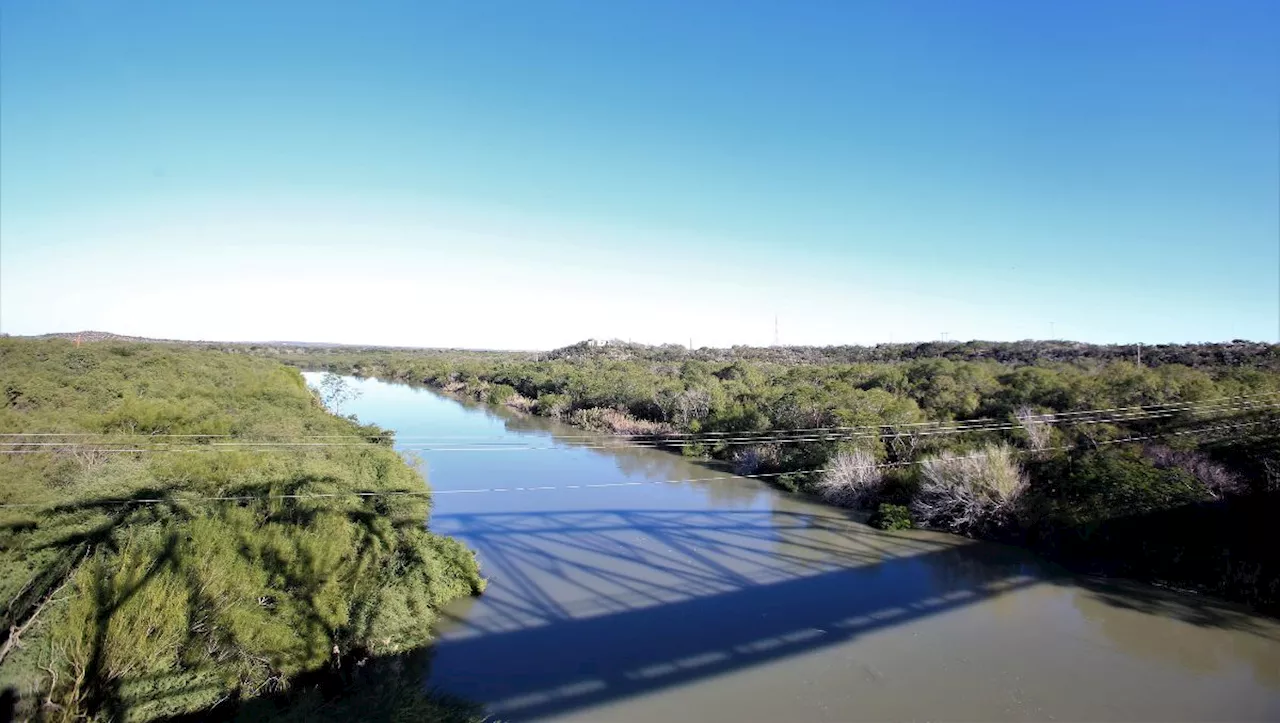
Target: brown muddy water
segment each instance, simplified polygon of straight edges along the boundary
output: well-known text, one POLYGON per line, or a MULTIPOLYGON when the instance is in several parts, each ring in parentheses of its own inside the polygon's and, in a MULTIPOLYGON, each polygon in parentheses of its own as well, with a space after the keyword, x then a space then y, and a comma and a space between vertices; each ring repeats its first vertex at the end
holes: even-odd
POLYGON ((461 403, 428 390, 373 380, 352 380, 364 394, 343 410, 397 431, 399 447, 420 458, 435 492, 432 529, 459 537, 476 550, 490 585, 485 595, 448 608, 425 685, 480 702, 500 720, 658 721, 1051 720, 1280 720, 1280 624, 1204 598, 1147 586, 1075 577, 1021 550, 928 532, 880 532, 844 512, 740 478, 680 482, 724 474, 669 453, 647 449, 599 448, 581 430, 492 408, 461 403))

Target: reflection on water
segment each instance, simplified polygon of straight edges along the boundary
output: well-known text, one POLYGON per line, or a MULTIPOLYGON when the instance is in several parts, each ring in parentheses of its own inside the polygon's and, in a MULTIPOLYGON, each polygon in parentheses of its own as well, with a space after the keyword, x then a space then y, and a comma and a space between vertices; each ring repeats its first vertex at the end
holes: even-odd
POLYGON ((1251 668, 1259 684, 1275 689, 1280 687, 1280 627, 1224 605, 1202 600, 1191 606, 1185 596, 1143 586, 1120 582, 1089 582, 1090 588, 1075 589, 1073 603, 1083 617, 1091 622, 1113 645, 1129 654, 1195 671, 1216 672, 1244 663, 1251 668), (1186 621, 1179 625, 1170 620, 1186 621))
POLYGON ((425 390, 364 380, 365 395, 350 406, 362 419, 396 429, 401 446, 423 436, 462 436, 558 449, 492 452, 422 451, 433 488, 442 492, 498 488, 510 491, 436 495, 433 528, 460 537, 476 550, 491 584, 484 597, 457 602, 439 628, 430 685, 483 702, 504 721, 577 716, 584 720, 1080 719, 1263 719, 1280 717, 1280 632, 1274 623, 1197 599, 1138 585, 1105 584, 1071 577, 1020 550, 926 532, 886 533, 870 529, 842 513, 745 479, 587 488, 589 483, 655 482, 724 475, 671 453, 639 448, 594 449, 599 440, 556 422, 447 398, 425 390))
MULTIPOLYGON (((464 407, 481 414, 487 414, 502 420, 505 430, 523 437, 530 435, 544 436, 557 443, 570 447, 589 447, 594 450, 603 448, 605 455, 617 465, 618 470, 628 477, 650 480, 672 480, 692 471, 700 477, 724 473, 692 466, 673 453, 655 454, 652 448, 626 446, 616 438, 605 435, 596 435, 586 431, 504 407, 485 405, 469 401, 459 401, 464 407)), ((754 495, 759 488, 755 485, 722 485, 727 491, 724 499, 731 502, 738 495, 754 495)))

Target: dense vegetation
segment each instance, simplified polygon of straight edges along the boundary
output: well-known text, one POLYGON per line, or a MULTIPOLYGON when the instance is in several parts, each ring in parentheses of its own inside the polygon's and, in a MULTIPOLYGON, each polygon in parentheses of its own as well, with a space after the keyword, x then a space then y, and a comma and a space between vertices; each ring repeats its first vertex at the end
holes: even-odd
MULTIPOLYGON (((687 454, 713 458, 792 490, 817 493, 835 503, 865 509, 884 526, 920 525, 1028 544, 1087 569, 1141 576, 1206 590, 1274 609, 1280 606, 1280 544, 1267 526, 1280 490, 1280 430, 1274 410, 1280 402, 1279 346, 1253 343, 1171 346, 1143 350, 1142 364, 1120 348, 1031 341, 1017 344, 902 345, 885 348, 683 350, 679 347, 584 343, 545 354, 412 352, 403 350, 287 349, 288 363, 420 383, 599 430, 656 442, 687 454), (843 428, 839 434, 817 435, 802 430, 843 428)), ((254 353, 276 355, 282 350, 261 346, 254 353)))
POLYGON ((619 342, 581 342, 540 356, 545 359, 636 358, 671 360, 694 359, 712 362, 746 361, 777 364, 888 363, 940 358, 955 361, 993 361, 1005 364, 1027 365, 1039 363, 1137 361, 1149 366, 1176 364, 1195 367, 1235 366, 1240 365, 1280 369, 1280 345, 1240 340, 1224 343, 1138 345, 1104 345, 1055 340, 1031 340, 1004 342, 974 340, 883 344, 872 346, 795 346, 711 348, 687 349, 678 345, 655 347, 619 342))
MULTIPOLYGON (((1010 365, 1031 365, 1049 363, 1101 363, 1124 360, 1152 367, 1173 364, 1194 367, 1245 367, 1280 370, 1280 345, 1241 340, 1219 343, 1103 345, 1061 340, 1028 340, 1011 342, 955 341, 878 344, 874 346, 793 346, 710 348, 691 349, 678 345, 649 346, 614 340, 606 342, 586 341, 549 352, 509 352, 442 349, 409 349, 389 347, 320 345, 274 342, 246 344, 207 342, 201 344, 226 350, 290 356, 309 356, 319 351, 341 356, 462 357, 473 359, 660 361, 666 362, 692 360, 721 363, 739 361, 769 364, 824 364, 889 363, 931 359, 958 361, 992 361, 1010 365)), ((62 334, 63 338, 75 339, 77 334, 62 334)))
MULTIPOLYGON (((53 720, 87 718, 142 720, 186 714, 213 715, 289 692, 317 711, 330 703, 314 689, 300 690, 293 683, 348 661, 372 671, 423 648, 438 607, 453 597, 479 593, 483 586, 473 554, 457 542, 426 530, 430 500, 422 477, 391 449, 384 431, 327 413, 296 370, 265 359, 164 345, 0 339, 0 433, 60 433, 52 436, 4 437, 0 466, 0 595, 4 602, 0 686, 18 694, 18 715, 53 720), (297 438, 309 435, 342 435, 351 444, 324 448, 214 446, 213 442, 297 438)), ((440 718, 458 707, 425 696, 415 687, 392 696, 405 715, 440 718)))

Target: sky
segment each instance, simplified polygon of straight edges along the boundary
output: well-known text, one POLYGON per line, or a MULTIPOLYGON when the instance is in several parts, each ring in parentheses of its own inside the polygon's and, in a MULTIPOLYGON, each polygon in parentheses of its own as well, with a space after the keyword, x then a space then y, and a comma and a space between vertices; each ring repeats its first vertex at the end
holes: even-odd
POLYGON ((181 339, 318 341, 393 345, 544 349, 593 338, 696 345, 857 344, 954 339, 1070 338, 1097 343, 1280 340, 1280 4, 1254 0, 1011 2, 929 0, 409 2, 111 2, 0 0, 0 333, 23 334, 85 330, 181 339))

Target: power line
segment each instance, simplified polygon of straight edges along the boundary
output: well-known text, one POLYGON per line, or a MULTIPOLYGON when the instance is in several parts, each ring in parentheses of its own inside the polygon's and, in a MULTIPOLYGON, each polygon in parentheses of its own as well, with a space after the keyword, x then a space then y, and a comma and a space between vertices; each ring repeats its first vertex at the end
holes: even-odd
MULTIPOLYGON (((1025 424, 1059 424, 1076 421, 1073 417, 1091 415, 1100 417, 1097 422, 1136 420, 1176 415, 1181 412, 1232 411, 1236 409, 1273 408, 1280 400, 1268 399, 1252 403, 1249 399, 1275 396, 1280 391, 1241 397, 1225 397, 1220 401, 1207 401, 1188 403, 1151 404, 1145 407, 1120 407, 1051 413, 1019 417, 1014 421, 999 418, 983 417, 952 422, 940 421, 888 423, 877 425, 811 427, 765 430, 754 433, 747 431, 725 431, 721 433, 629 435, 592 434, 576 435, 553 435, 553 439, 564 439, 598 441, 617 439, 647 444, 672 440, 707 441, 773 437, 790 439, 799 436, 837 435, 852 431, 892 430, 890 434, 901 434, 900 430, 933 427, 940 430, 961 429, 1007 429, 1025 424)), ((211 441, 210 445, 278 444, 311 444, 322 445, 331 443, 298 443, 276 440, 245 440, 235 435, 113 435, 106 433, 71 433, 64 436, 98 436, 112 440, 192 438, 237 439, 231 443, 211 441)), ((417 444, 433 444, 439 441, 504 439, 504 436, 390 435, 384 437, 398 441, 418 439, 417 444)), ((299 435, 296 439, 345 439, 358 440, 383 439, 383 435, 299 435)), ((0 445, 71 444, 78 443, 41 443, 37 441, 0 441, 0 445)), ((16 436, 61 436, 57 433, 0 434, 10 439, 16 436)), ((922 429, 919 434, 931 433, 932 429, 922 429)), ((363 447, 368 441, 360 441, 359 447, 363 447)))
MULTIPOLYGON (((557 486, 522 486, 444 490, 404 490, 372 492, 314 493, 289 493, 270 495, 235 495, 93 500, 94 505, 112 505, 217 502, 235 502, 269 500, 350 498, 369 498, 407 496, 425 496, 447 494, 467 494, 588 489, 659 484, 670 484, 745 479, 763 479, 794 474, 821 474, 832 470, 828 467, 820 469, 662 480, 657 481, 584 484, 557 486)), ((1111 445, 1167 437, 1241 428, 1270 422, 1275 420, 1259 421, 1186 430, 1100 441, 1089 445, 1064 446, 1042 450, 1017 450, 1021 454, 1032 454, 1045 451, 1065 451, 1093 446, 1111 445)), ((937 458, 926 458, 918 460, 883 463, 853 467, 857 469, 885 469, 920 465, 937 458)), ((0 503, 0 509, 32 508, 56 508, 64 503, 0 503)), ((944 458, 944 463, 968 459, 983 458, 984 453, 944 458)))
MULTIPOLYGON (((242 451, 255 453, 278 452, 298 452, 334 448, 372 448, 370 444, 332 443, 238 443, 219 445, 191 445, 108 447, 85 444, 35 443, 43 446, 39 449, 0 449, 0 455, 39 454, 82 451, 88 453, 201 453, 242 451)), ((719 447, 796 443, 852 441, 862 439, 907 439, 1019 429, 1019 424, 996 426, 962 427, 920 431, 912 434, 888 433, 878 434, 770 437, 753 437, 707 441, 719 447)), ((427 445, 400 445, 397 451, 431 452, 503 452, 644 449, 661 449, 694 443, 688 440, 649 443, 554 445, 544 446, 518 445, 465 446, 447 447, 427 445)), ((1110 424, 1123 422, 1148 421, 1172 416, 1164 414, 1122 419, 1079 420, 1066 422, 1075 425, 1110 424)), ((1220 414, 1267 411, 1280 405, 1268 405, 1261 408, 1206 410, 1199 413, 1220 414)))
MULTIPOLYGON (((439 446, 443 441, 401 443, 397 448, 402 451, 445 452, 537 451, 558 450, 658 449, 688 444, 706 444, 726 446, 876 439, 916 438, 980 432, 1008 431, 1024 427, 1023 421, 990 423, 975 421, 956 423, 949 427, 901 430, 889 425, 859 428, 889 430, 872 433, 852 433, 830 432, 815 434, 766 433, 734 437, 657 439, 641 441, 610 442, 604 441, 594 444, 554 444, 546 447, 523 444, 471 444, 467 446, 439 446)), ((30 454, 80 450, 109 453, 250 451, 259 452, 341 447, 370 448, 369 442, 324 442, 256 441, 212 442, 200 444, 163 442, 143 446, 132 440, 113 441, 105 440, 92 442, 0 441, 0 454, 30 454), (114 443, 135 445, 131 447, 101 446, 114 443)), ((1118 414, 1094 419, 1032 419, 1028 423, 1038 425, 1082 425, 1132 423, 1173 417, 1185 412, 1192 414, 1224 414, 1262 412, 1280 407, 1280 403, 1245 402, 1238 404, 1190 405, 1183 407, 1170 407, 1145 413, 1118 414)))
MULTIPOLYGON (((1019 419, 1019 425, 1024 421, 1035 424, 1052 424, 1053 420, 1082 416, 1134 412, 1170 412, 1185 411, 1203 407, 1218 407, 1230 401, 1280 396, 1280 390, 1250 394, 1220 397, 1190 402, 1174 402, 1146 405, 1079 410, 1029 415, 1019 419)), ((768 430, 767 434, 820 433, 926 427, 936 427, 946 425, 1010 424, 1008 419, 983 417, 953 422, 936 420, 920 422, 888 423, 876 425, 833 426, 777 429, 768 430)), ((228 434, 118 433, 102 432, 15 432, 0 434, 0 438, 30 437, 107 438, 114 440, 141 439, 225 439, 244 440, 240 435, 228 434)), ((556 439, 580 439, 595 441, 609 438, 638 439, 645 443, 661 439, 703 439, 747 434, 741 431, 707 432, 601 433, 573 435, 555 435, 556 439)), ((378 434, 351 434, 291 435, 289 439, 345 439, 362 441, 385 438, 399 441, 424 439, 438 441, 504 439, 505 435, 400 435, 393 432, 378 434)), ((1254 403, 1242 400, 1242 406, 1254 403)), ((0 442, 11 446, 20 443, 0 442)))

